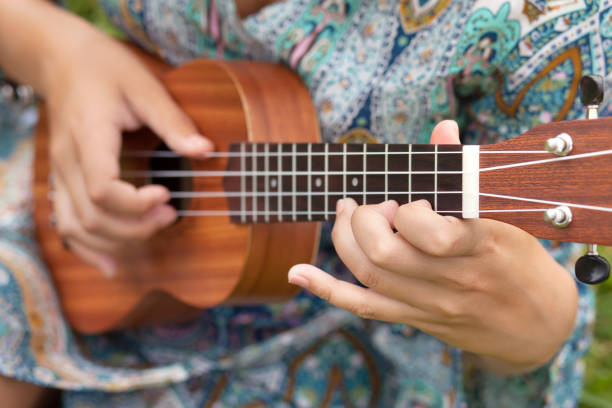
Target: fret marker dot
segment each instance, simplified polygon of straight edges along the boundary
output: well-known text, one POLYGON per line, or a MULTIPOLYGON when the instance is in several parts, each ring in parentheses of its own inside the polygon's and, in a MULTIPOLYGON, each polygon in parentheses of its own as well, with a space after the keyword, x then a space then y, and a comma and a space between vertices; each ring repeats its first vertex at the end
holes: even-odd
POLYGON ((316 178, 315 181, 315 185, 318 189, 319 188, 322 186, 322 182, 321 178, 316 178))
POLYGON ((276 188, 277 184, 277 182, 276 178, 272 178, 270 181, 270 185, 272 189, 276 188))
POLYGON ((353 177, 352 180, 352 186, 355 187, 357 186, 359 181, 357 177, 353 177))

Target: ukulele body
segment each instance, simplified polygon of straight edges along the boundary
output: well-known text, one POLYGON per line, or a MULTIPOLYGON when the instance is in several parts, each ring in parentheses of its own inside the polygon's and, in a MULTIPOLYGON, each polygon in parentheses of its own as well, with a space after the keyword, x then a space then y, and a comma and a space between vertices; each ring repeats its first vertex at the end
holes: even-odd
MULTIPOLYGON (((144 243, 129 245, 119 256, 118 275, 107 279, 96 269, 86 264, 64 247, 56 230, 51 224, 52 207, 48 177, 50 173, 47 127, 43 112, 36 137, 34 196, 36 233, 41 246, 44 260, 50 270, 59 295, 66 318, 78 332, 95 333, 131 326, 184 320, 197 315, 201 310, 221 304, 233 304, 281 301, 295 295, 299 289, 287 283, 287 270, 296 263, 311 262, 317 250, 320 225, 316 223, 286 223, 241 225, 230 223, 230 217, 185 217, 144 243)), ((216 151, 227 152, 231 142, 318 142, 320 137, 316 114, 308 92, 295 74, 277 65, 250 62, 199 60, 173 70, 148 58, 148 65, 158 74, 170 93, 195 123, 201 133, 214 142, 216 151)), ((161 142, 154 134, 145 130, 123 136, 123 150, 156 150, 161 142)), ((198 211, 228 211, 226 197, 192 197, 184 209, 198 211)), ((222 177, 195 177, 190 180, 192 191, 223 192, 222 177)), ((227 157, 216 157, 205 160, 187 160, 191 170, 226 171, 227 157)), ((122 170, 149 170, 151 158, 122 158, 122 170)), ((141 180, 144 185, 151 180, 141 180)))
MULTIPOLYGON (((610 137, 612 118, 558 122, 539 125, 512 139, 492 145, 474 146, 373 145, 321 144, 315 110, 308 93, 296 75, 278 65, 241 61, 197 60, 175 70, 140 54, 205 136, 213 140, 220 155, 207 159, 193 159, 173 164, 148 157, 123 158, 121 172, 137 185, 158 182, 135 174, 155 170, 194 170, 188 177, 172 173, 178 184, 169 186, 171 191, 189 192, 190 200, 181 202, 179 209, 218 216, 187 216, 143 244, 127 244, 119 257, 119 274, 109 280, 65 249, 50 220, 48 141, 43 113, 36 140, 34 211, 38 239, 56 285, 66 317, 76 330, 90 334, 129 326, 184 320, 206 309, 223 303, 242 304, 285 300, 299 291, 287 282, 287 271, 293 264, 310 262, 318 247, 319 223, 291 221, 333 219, 335 199, 351 197, 359 204, 379 202, 388 197, 401 203, 426 198, 439 213, 467 218, 488 218, 514 225, 538 238, 612 245, 612 149, 610 137), (565 134, 573 140, 569 155, 556 155, 544 149, 545 144, 565 134), (323 204, 320 191, 312 191, 312 178, 305 175, 324 174, 323 204), (559 226, 542 216, 551 210, 555 215, 562 210, 567 223, 559 226), (287 143, 291 158, 280 153, 278 143, 287 143)), ((154 151, 162 144, 156 136, 144 130, 123 136, 123 151, 154 151)))

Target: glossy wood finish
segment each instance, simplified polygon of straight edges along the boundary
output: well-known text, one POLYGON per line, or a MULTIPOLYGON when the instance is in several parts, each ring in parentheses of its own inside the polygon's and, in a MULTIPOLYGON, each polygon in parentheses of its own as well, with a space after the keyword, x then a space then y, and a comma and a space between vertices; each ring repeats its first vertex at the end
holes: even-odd
MULTIPOLYGON (((296 262, 310 262, 318 243, 319 226, 315 224, 296 224, 244 226, 230 223, 229 217, 186 217, 145 243, 129 245, 120 256, 119 275, 107 280, 95 269, 86 265, 63 247, 59 238, 50 224, 51 203, 48 199, 48 149, 45 123, 43 119, 37 133, 35 172, 35 220, 44 258, 51 271, 59 293, 65 315, 74 328, 81 332, 94 333, 128 325, 183 319, 202 309, 225 303, 281 300, 296 293, 296 288, 288 284, 286 272, 296 262)), ((213 140, 218 151, 226 151, 229 143, 244 141, 264 141, 287 142, 300 140, 317 141, 319 136, 316 116, 308 93, 295 75, 279 66, 261 63, 221 62, 199 60, 166 74, 161 78, 172 95, 194 121, 202 133, 213 140)), ((155 148, 159 142, 147 130, 124 137, 124 150, 155 148)), ((189 210, 227 210, 226 199, 221 198, 191 198, 189 210)), ((192 178, 193 189, 197 191, 222 191, 222 177, 192 178)), ((225 170, 226 158, 214 158, 206 160, 190 160, 192 170, 225 170)), ((125 159, 122 164, 123 169, 144 169, 148 167, 147 159, 125 159)))
MULTIPOLYGON (((229 217, 185 217, 146 243, 129 245, 121 256, 121 268, 117 277, 105 280, 97 270, 85 265, 63 247, 49 221, 51 206, 47 179, 49 171, 46 125, 43 118, 37 134, 35 177, 35 220, 44 258, 51 270, 68 320, 77 330, 92 333, 122 327, 188 318, 203 309, 223 303, 240 304, 287 299, 298 290, 287 283, 286 272, 294 263, 311 261, 317 246, 319 225, 315 223, 285 223, 242 225, 230 222, 229 217)), ((562 122, 539 126, 511 141, 480 147, 480 193, 524 198, 520 200, 480 196, 481 216, 513 224, 539 237, 558 240, 612 244, 612 212, 572 208, 575 219, 567 229, 556 229, 542 220, 543 210, 554 206, 528 200, 588 205, 609 208, 612 201, 612 154, 575 159, 575 155, 612 149, 612 119, 562 122), (568 158, 559 158, 543 151, 544 141, 562 132, 570 133, 574 140, 574 149, 568 158), (536 161, 548 160, 544 163, 489 170, 493 167, 536 161), (526 213, 512 210, 539 210, 526 213)), ((215 142, 217 152, 227 152, 232 142, 288 143, 292 142, 315 143, 320 140, 315 111, 308 93, 295 75, 280 66, 251 62, 220 62, 199 60, 172 71, 158 63, 152 63, 170 92, 204 134, 215 142)), ((399 197, 396 193, 408 186, 392 181, 390 185, 378 175, 367 175, 367 184, 377 192, 387 186, 388 198, 405 202, 430 196, 399 197)), ((124 137, 124 150, 155 149, 160 143, 150 132, 144 130, 124 137)), ((222 193, 227 185, 221 177, 197 177, 187 180, 189 190, 222 193)), ((213 198, 191 198, 186 208, 190 210, 229 211, 228 202, 222 196, 213 198)), ((190 160, 185 164, 193 170, 224 171, 229 164, 225 157, 203 160, 190 160)), ((407 159, 381 161, 381 155, 368 162, 367 171, 388 167, 401 171, 407 159)), ((121 161, 123 171, 149 169, 149 158, 132 158, 121 161)), ((459 169, 460 155, 454 163, 448 156, 434 158, 435 167, 448 160, 440 169, 459 169)), ((388 145, 370 149, 407 152, 408 145, 388 145)), ((346 170, 363 170, 360 160, 347 160, 346 170)), ((354 192, 349 185, 346 194, 359 199, 363 190, 361 184, 354 192)), ((368 196, 368 203, 383 201, 385 194, 368 196)), ((432 161, 425 161, 411 170, 428 170, 432 161)), ((413 145, 410 149, 430 152, 432 147, 413 145)), ((327 201, 329 210, 333 212, 336 196, 327 201)), ((428 190, 433 182, 412 188, 428 190)), ((452 191, 459 182, 456 178, 447 188, 452 191)), ((147 183, 147 179, 133 179, 136 184, 147 183)), ((364 148, 349 145, 347 151, 364 148)), ((329 145, 330 149, 345 149, 337 145, 329 145)))
MULTIPOLYGON (((612 118, 601 118, 596 120, 564 121, 537 126, 519 137, 494 145, 481 146, 480 167, 480 193, 491 194, 610 208, 612 203, 612 154, 583 158, 572 158, 581 154, 612 149, 612 118), (564 132, 573 138, 574 147, 569 156, 562 159, 547 152, 539 154, 486 154, 487 151, 542 151, 546 140, 564 132), (552 159, 552 162, 488 171, 483 169, 504 165, 552 159)), ((593 243, 612 245, 612 213, 572 207, 573 220, 567 228, 559 229, 543 221, 543 211, 527 212, 483 213, 482 210, 535 209, 551 208, 555 206, 535 202, 480 196, 481 217, 491 218, 518 226, 536 237, 562 241, 593 243)))

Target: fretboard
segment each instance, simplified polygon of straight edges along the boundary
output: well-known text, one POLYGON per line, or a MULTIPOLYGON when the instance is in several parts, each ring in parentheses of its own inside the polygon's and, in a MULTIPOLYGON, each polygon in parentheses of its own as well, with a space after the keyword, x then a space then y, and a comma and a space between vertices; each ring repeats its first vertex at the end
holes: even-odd
POLYGON ((401 204, 423 199, 429 201, 433 209, 440 213, 459 216, 464 215, 463 145, 353 144, 281 144, 263 143, 256 144, 243 143, 232 145, 224 185, 233 222, 244 223, 311 221, 332 220, 335 216, 336 201, 343 198, 352 198, 359 204, 374 204, 393 199, 401 204))

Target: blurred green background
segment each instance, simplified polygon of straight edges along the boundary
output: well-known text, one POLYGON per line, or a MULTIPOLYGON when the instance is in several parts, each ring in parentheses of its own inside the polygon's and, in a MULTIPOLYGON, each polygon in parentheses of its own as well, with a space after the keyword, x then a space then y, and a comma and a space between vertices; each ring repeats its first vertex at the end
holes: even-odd
MULTIPOLYGON (((612 408, 612 280, 597 288, 597 318, 595 328, 595 338, 586 361, 587 368, 585 386, 581 403, 581 408, 612 408)), ((63 0, 64 4, 73 11, 87 18, 111 35, 121 37, 121 33, 106 19, 104 13, 97 5, 96 0, 63 0)), ((612 260, 612 249, 602 249, 602 253, 608 260, 612 260)))
MULTIPOLYGON (((585 388, 582 399, 581 407, 587 408, 612 408, 612 279, 597 288, 597 315, 595 327, 595 338, 586 360, 587 366, 585 388)), ((612 262, 612 250, 609 248, 601 248, 602 255, 612 262)))

